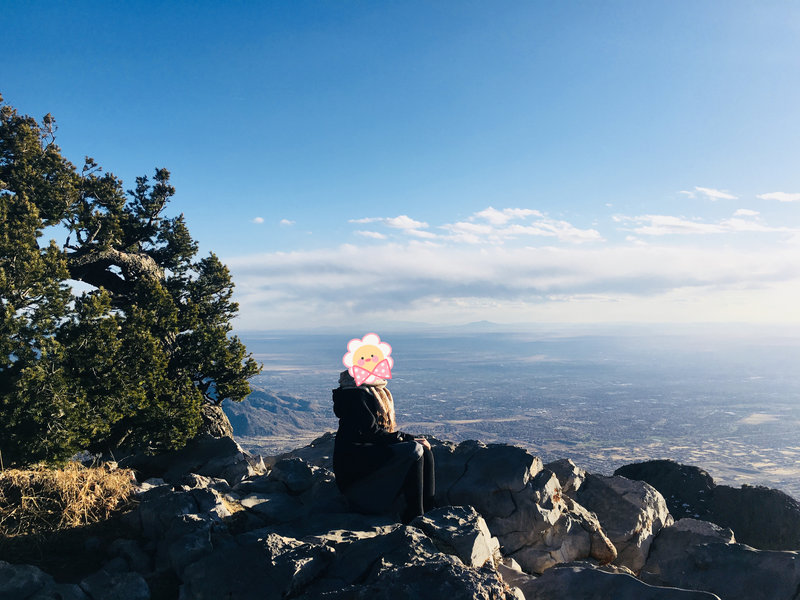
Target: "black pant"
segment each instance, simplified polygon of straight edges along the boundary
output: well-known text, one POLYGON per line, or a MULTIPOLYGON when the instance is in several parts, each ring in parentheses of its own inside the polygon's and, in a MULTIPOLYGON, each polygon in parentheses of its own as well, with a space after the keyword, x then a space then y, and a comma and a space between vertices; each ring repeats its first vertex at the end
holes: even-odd
POLYGON ((418 516, 434 507, 435 483, 434 458, 431 450, 421 445, 422 454, 410 468, 403 485, 403 490, 406 501, 406 508, 402 518, 406 524, 418 516))

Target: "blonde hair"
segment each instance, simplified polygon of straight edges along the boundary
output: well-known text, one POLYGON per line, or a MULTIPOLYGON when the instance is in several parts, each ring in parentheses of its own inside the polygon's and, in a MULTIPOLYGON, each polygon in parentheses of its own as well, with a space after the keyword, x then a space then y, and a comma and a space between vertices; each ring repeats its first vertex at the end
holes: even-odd
POLYGON ((395 412, 393 398, 385 383, 379 384, 375 384, 363 386, 378 400, 379 411, 377 415, 377 421, 378 425, 386 429, 390 432, 394 432, 396 428, 395 412))

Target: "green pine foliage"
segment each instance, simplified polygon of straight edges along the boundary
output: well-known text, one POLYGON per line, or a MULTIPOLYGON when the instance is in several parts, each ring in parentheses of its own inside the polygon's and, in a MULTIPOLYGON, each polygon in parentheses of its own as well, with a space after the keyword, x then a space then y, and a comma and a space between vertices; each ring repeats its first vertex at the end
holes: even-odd
POLYGON ((243 400, 250 392, 248 381, 260 368, 239 339, 231 334, 231 322, 239 308, 232 300, 233 284, 228 270, 214 254, 197 260, 197 245, 190 235, 182 215, 170 219, 163 214, 174 192, 167 169, 157 169, 152 180, 139 176, 134 189, 125 192, 121 181, 87 157, 81 170, 64 158, 55 142, 56 123, 49 114, 40 123, 19 113, 0 98, 0 424, 0 450, 5 466, 64 461, 82 449, 98 452, 137 450, 154 452, 181 447, 198 432, 201 404, 243 400), (43 228, 58 224, 65 228, 67 237, 63 244, 43 240, 43 228), (84 282, 89 291, 73 294, 71 280, 84 282))

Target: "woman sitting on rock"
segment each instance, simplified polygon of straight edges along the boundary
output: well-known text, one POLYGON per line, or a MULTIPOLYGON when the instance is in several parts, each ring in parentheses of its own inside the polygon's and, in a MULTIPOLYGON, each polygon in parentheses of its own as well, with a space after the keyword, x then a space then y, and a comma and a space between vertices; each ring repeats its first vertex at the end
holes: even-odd
MULTIPOLYGON (((367 513, 380 513, 389 510, 397 497, 403 492, 407 506, 402 515, 403 522, 407 523, 433 507, 433 497, 435 492, 433 455, 427 440, 396 430, 393 398, 386 386, 386 380, 356 371, 360 383, 347 370, 340 374, 339 387, 333 390, 334 411, 339 420, 339 426, 335 441, 333 464, 337 485, 356 510, 367 513)), ((379 352, 363 359, 356 357, 350 364, 367 361, 366 368, 378 361, 375 354, 379 355, 384 365, 386 361, 379 352)), ((361 340, 352 340, 347 349, 356 341, 362 343, 375 334, 370 334, 361 340)), ((345 354, 345 366, 350 362, 345 354)))

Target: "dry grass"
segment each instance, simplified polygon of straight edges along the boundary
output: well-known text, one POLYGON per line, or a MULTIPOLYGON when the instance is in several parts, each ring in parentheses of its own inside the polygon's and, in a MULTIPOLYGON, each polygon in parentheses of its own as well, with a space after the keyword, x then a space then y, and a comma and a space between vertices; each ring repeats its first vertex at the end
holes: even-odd
POLYGON ((132 491, 132 472, 127 469, 120 469, 107 465, 86 468, 79 463, 69 463, 64 469, 39 468, 31 470, 6 469, 0 472, 0 535, 9 538, 16 536, 43 536, 63 530, 91 524, 108 519, 112 514, 130 504, 132 491))

